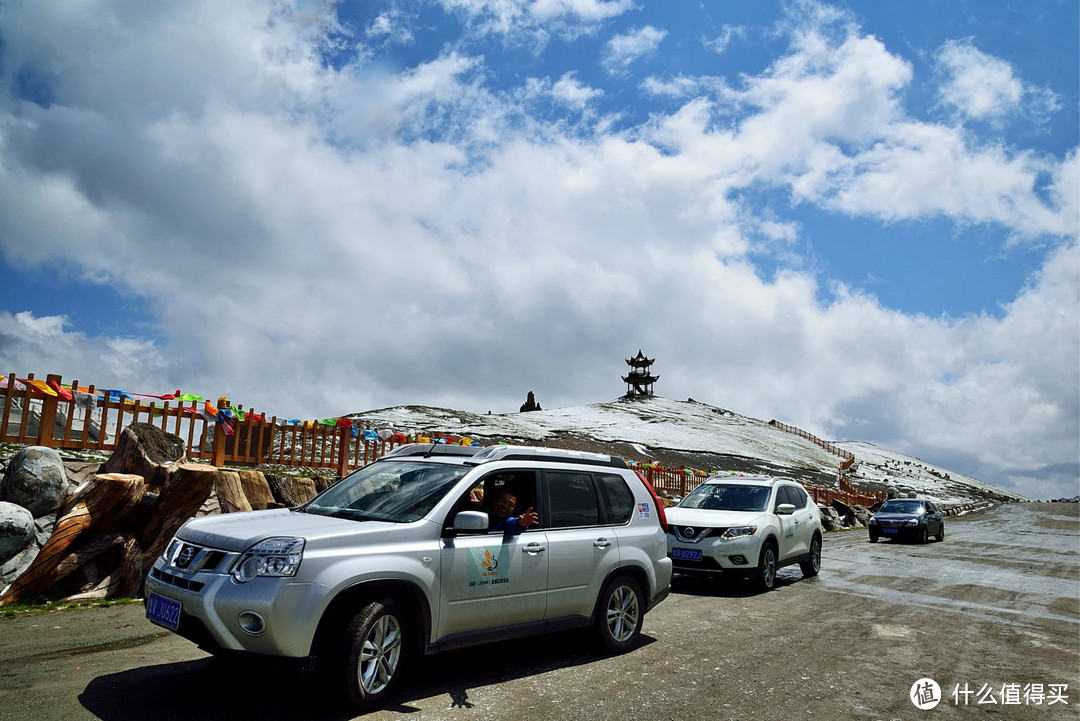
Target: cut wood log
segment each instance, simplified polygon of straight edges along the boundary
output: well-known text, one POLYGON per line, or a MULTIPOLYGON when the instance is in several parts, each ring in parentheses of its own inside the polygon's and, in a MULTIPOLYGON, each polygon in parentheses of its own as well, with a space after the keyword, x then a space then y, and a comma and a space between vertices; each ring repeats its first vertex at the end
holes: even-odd
POLYGON ((239 476, 246 497, 252 510, 266 510, 275 500, 268 483, 262 472, 255 470, 240 470, 239 476))
POLYGON ((89 536, 96 536, 104 529, 115 529, 139 503, 146 491, 145 481, 141 476, 120 474, 98 474, 90 479, 74 495, 72 501, 62 509, 52 535, 30 565, 9 587, 0 599, 0 606, 44 592, 64 575, 59 569, 82 535, 93 529, 89 536))
POLYGON ((237 471, 220 470, 217 474, 215 488, 222 513, 230 513, 244 511, 251 511, 252 507, 245 495, 240 475, 237 471))

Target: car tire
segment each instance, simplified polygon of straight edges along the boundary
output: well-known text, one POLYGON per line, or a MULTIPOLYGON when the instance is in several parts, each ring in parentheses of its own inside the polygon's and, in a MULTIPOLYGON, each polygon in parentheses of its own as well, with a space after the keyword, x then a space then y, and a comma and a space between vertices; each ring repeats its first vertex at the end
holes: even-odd
POLYGON ((762 547, 759 557, 757 573, 755 577, 755 581, 759 590, 765 592, 770 591, 775 587, 776 575, 778 568, 777 548, 775 543, 771 541, 767 541, 762 547))
POLYGON ((822 540, 819 535, 815 532, 810 545, 808 560, 800 563, 801 572, 804 577, 810 577, 818 575, 820 569, 822 540))
POLYGON ((410 634, 405 612, 399 603, 389 597, 367 604, 346 627, 345 636, 346 649, 344 682, 349 699, 359 708, 371 708, 381 704, 391 696, 407 666, 410 634))
POLYGON ((944 523, 942 523, 939 532, 936 537, 937 542, 941 542, 945 539, 945 534, 944 523))
POLYGON ((602 592, 599 601, 596 622, 596 630, 604 647, 611 653, 623 653, 632 649, 637 643, 641 631, 645 609, 643 595, 639 585, 634 579, 628 576, 617 576, 609 581, 602 592))
POLYGON ((876 543, 879 539, 879 535, 872 532, 869 535, 869 542, 872 543, 876 543))
POLYGON ((928 527, 923 524, 919 538, 919 542, 922 544, 927 544, 929 541, 929 536, 928 527))

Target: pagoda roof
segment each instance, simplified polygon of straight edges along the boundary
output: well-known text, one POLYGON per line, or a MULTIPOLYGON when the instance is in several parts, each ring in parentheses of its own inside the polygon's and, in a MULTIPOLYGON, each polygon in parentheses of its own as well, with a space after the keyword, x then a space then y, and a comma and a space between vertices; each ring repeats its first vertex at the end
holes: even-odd
POLYGON ((630 359, 626 359, 626 363, 629 365, 646 365, 654 363, 656 359, 650 359, 644 356, 641 350, 639 349, 637 356, 630 359))
POLYGON ((622 380, 627 383, 632 384, 639 385, 647 383, 653 383, 659 379, 659 376, 647 375, 636 375, 632 374, 627 376, 622 377, 622 380))

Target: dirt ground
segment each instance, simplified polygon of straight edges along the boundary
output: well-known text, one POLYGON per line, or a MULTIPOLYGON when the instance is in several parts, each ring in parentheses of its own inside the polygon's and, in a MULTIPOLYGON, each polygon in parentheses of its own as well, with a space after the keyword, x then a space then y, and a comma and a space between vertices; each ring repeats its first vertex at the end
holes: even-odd
MULTIPOLYGON (((447 653, 420 661, 397 705, 368 715, 371 719, 698 719, 871 719, 970 718, 986 712, 1003 719, 1080 719, 1080 507, 1076 504, 1013 504, 947 521, 946 541, 922 545, 868 542, 864 530, 826 534, 821 575, 803 580, 797 568, 782 570, 777 590, 757 595, 743 582, 679 579, 671 595, 646 618, 644 643, 627 655, 609 658, 595 651, 578 632, 447 653), (941 689, 937 708, 920 711, 908 697, 914 683, 932 678, 941 689)), ((207 657, 193 645, 145 621, 139 604, 0 618, 0 718, 23 721, 54 719, 228 719, 262 721, 281 719, 349 720, 355 713, 328 698, 325 689, 311 678, 228 665, 207 657)))

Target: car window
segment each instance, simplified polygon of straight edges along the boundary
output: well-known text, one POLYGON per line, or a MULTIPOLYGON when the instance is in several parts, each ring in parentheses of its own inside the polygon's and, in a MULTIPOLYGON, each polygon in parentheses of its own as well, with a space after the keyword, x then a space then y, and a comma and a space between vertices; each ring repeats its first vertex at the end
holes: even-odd
POLYGON ((545 474, 548 491, 548 500, 549 527, 557 528, 599 525, 600 521, 597 492, 590 475, 586 473, 553 471, 545 474))
POLYGON ((921 502, 910 500, 889 500, 879 510, 879 512, 894 513, 918 513, 923 507, 921 502))
POLYGON ((749 511, 760 511, 766 509, 771 490, 768 486, 720 483, 703 483, 686 496, 678 506, 682 508, 694 508, 716 510, 749 511))
POLYGON ((796 506, 797 509, 804 508, 807 504, 808 497, 804 489, 798 486, 787 486, 789 502, 796 506))
POLYGON ((413 522, 425 516, 453 487, 469 471, 468 467, 408 461, 382 461, 366 466, 351 474, 300 508, 303 512, 337 517, 360 521, 379 520, 394 522, 413 522))
POLYGON ((629 521, 635 505, 632 492, 627 486, 625 479, 621 476, 613 474, 597 474, 602 489, 609 523, 614 524, 624 524, 629 521))
POLYGON ((794 505, 790 491, 792 490, 787 486, 782 485, 777 487, 776 492, 776 498, 773 506, 774 510, 782 504, 790 504, 794 505))

